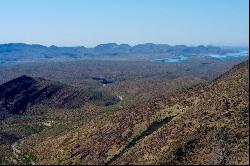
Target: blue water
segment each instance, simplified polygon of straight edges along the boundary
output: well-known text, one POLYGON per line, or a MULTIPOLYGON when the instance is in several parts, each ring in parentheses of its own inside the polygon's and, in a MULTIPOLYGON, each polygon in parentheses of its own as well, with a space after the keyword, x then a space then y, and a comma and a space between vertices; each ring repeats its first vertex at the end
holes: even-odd
MULTIPOLYGON (((210 54, 205 56, 208 56, 222 60, 233 58, 234 58, 248 57, 249 55, 249 51, 247 50, 243 51, 242 51, 235 53, 230 53, 222 55, 223 54, 210 54)), ((176 63, 187 60, 190 58, 184 55, 179 55, 178 57, 174 58, 166 58, 154 59, 153 61, 163 62, 168 63, 176 63)))
POLYGON ((183 55, 181 55, 176 58, 162 58, 154 60, 154 61, 158 61, 168 63, 174 63, 184 61, 188 59, 189 58, 183 55))
POLYGON ((224 55, 216 54, 209 54, 208 56, 215 58, 217 58, 221 60, 227 59, 230 58, 236 58, 245 57, 249 56, 249 51, 241 51, 237 53, 229 53, 224 55))

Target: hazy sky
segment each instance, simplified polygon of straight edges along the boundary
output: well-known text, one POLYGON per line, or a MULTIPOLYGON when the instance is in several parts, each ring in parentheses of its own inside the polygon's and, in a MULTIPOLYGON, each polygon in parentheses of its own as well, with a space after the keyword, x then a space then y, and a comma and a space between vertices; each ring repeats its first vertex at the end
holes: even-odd
POLYGON ((132 44, 153 42, 154 43, 176 44, 199 45, 197 44, 228 45, 248 45, 249 37, 249 15, 248 0, 0 0, 0 43, 20 42, 31 43, 37 43, 47 45, 52 45, 67 46, 78 45, 93 46, 102 43, 115 42, 132 44))

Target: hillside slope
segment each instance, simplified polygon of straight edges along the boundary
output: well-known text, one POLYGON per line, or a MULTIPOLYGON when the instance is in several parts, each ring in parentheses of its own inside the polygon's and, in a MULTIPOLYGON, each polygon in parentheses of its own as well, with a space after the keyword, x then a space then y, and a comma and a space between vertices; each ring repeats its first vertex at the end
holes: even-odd
POLYGON ((248 101, 249 97, 249 63, 245 62, 238 65, 212 82, 198 85, 189 89, 172 94, 165 97, 159 97, 150 102, 124 109, 122 108, 115 112, 108 112, 104 115, 96 118, 83 125, 69 131, 50 138, 36 136, 23 141, 19 146, 25 153, 36 156, 36 163, 39 164, 139 164, 248 164, 249 138, 249 105, 248 101))
POLYGON ((246 62, 236 66, 231 70, 212 82, 206 86, 198 86, 182 94, 186 98, 185 101, 191 100, 193 101, 192 105, 185 108, 183 112, 168 123, 162 125, 160 129, 156 131, 152 134, 139 142, 114 161, 112 164, 199 164, 249 164, 249 100, 249 63, 246 62))
MULTIPOLYGON (((22 76, 0 86, 0 115, 7 114, 22 114, 28 110, 39 110, 47 108, 77 108, 81 107, 88 102, 92 102, 98 105, 111 105, 116 103, 120 100, 116 97, 104 92, 98 91, 88 90, 90 91, 78 89, 67 85, 56 82, 51 81, 40 78, 34 78, 26 76, 22 76)), ((33 113, 39 113, 38 111, 33 113)))

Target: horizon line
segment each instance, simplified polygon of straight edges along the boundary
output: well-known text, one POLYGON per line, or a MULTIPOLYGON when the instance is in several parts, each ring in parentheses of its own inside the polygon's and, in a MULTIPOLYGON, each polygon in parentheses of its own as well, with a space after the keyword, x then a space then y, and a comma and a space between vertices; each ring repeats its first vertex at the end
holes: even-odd
POLYGON ((94 48, 100 45, 111 44, 115 44, 119 46, 122 45, 130 45, 128 46, 133 47, 139 45, 153 44, 156 45, 168 45, 172 47, 177 46, 197 47, 202 46, 209 47, 240 47, 249 48, 249 44, 247 45, 235 45, 227 44, 229 45, 212 44, 176 44, 158 43, 150 42, 140 43, 132 44, 124 43, 110 42, 102 43, 95 45, 91 46, 79 45, 71 45, 65 46, 67 45, 53 44, 42 44, 36 43, 18 42, 7 42, 5 43, 0 43, 0 45, 11 44, 17 44, 34 45, 38 45, 48 47, 54 47, 52 46, 59 47, 81 47, 90 48, 94 48))

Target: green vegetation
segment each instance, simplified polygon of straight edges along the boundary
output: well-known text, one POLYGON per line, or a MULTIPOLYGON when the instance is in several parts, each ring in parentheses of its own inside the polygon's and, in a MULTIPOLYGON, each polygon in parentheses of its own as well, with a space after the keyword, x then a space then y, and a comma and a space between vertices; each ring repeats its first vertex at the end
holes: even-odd
POLYGON ((173 106, 168 108, 168 107, 157 112, 155 116, 153 118, 152 122, 154 123, 158 123, 169 117, 173 117, 185 111, 185 110, 186 109, 181 106, 177 104, 173 106))
POLYGON ((23 164, 28 165, 32 165, 32 164, 36 159, 37 158, 33 155, 29 154, 23 154, 20 158, 20 162, 23 164))
POLYGON ((38 133, 42 131, 46 128, 46 126, 38 124, 33 124, 35 125, 20 125, 16 126, 16 129, 22 133, 26 133, 33 134, 38 133))

